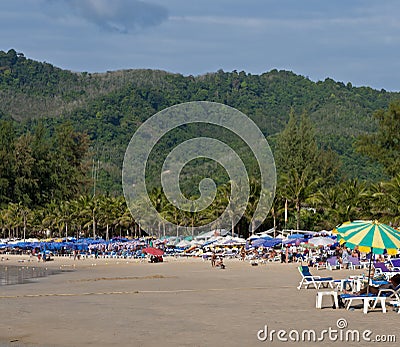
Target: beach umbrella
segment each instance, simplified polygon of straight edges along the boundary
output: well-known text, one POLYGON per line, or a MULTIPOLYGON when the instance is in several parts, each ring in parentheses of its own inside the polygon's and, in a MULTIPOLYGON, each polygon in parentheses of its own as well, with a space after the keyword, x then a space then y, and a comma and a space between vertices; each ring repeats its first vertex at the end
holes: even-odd
POLYGON ((274 247, 277 246, 277 245, 282 243, 282 240, 280 239, 268 239, 263 243, 263 247, 268 248, 274 247))
POLYGON ((308 240, 308 243, 312 245, 317 247, 322 246, 324 247, 329 246, 335 243, 336 241, 329 237, 313 237, 308 240))
POLYGON ((143 248, 142 251, 144 253, 150 254, 151 255, 160 256, 164 254, 164 251, 160 249, 152 247, 146 247, 148 248, 143 248))
POLYGON ((292 234, 287 237, 290 239, 295 239, 299 238, 300 239, 305 237, 305 235, 303 234, 296 233, 298 234, 292 234))
POLYGON ((187 240, 183 240, 181 241, 175 245, 176 247, 181 248, 186 248, 190 246, 191 246, 191 242, 190 242, 187 240))
POLYGON ((358 220, 351 222, 347 222, 337 227, 334 231, 338 233, 338 238, 341 244, 346 243, 346 246, 353 249, 357 246, 361 252, 379 254, 383 254, 386 250, 388 254, 395 255, 400 247, 400 232, 393 228, 377 221, 369 221, 358 220))
POLYGON ((370 253, 370 263, 368 277, 368 288, 369 286, 370 274, 372 262, 372 254, 383 254, 385 251, 389 254, 397 254, 397 251, 400 247, 400 232, 393 228, 376 220, 370 221, 357 220, 352 222, 347 222, 335 228, 334 230, 338 235, 338 239, 341 244, 346 243, 346 246, 352 249, 357 247, 362 252, 370 253))
POLYGON ((293 245, 293 244, 297 246, 298 246, 302 243, 306 242, 308 240, 304 238, 295 238, 293 239, 288 239, 283 241, 283 245, 293 245))

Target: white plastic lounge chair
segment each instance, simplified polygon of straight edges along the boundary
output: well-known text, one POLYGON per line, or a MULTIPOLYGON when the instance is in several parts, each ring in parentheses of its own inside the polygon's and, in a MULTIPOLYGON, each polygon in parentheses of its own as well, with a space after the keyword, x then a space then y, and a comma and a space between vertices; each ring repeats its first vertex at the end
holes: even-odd
POLYGON ((359 295, 347 294, 341 295, 341 299, 346 302, 345 306, 347 310, 349 310, 354 300, 361 300, 363 303, 363 310, 364 314, 368 313, 369 308, 375 309, 377 304, 380 303, 383 313, 386 313, 386 299, 395 299, 396 301, 400 301, 400 285, 393 289, 380 289, 377 295, 370 294, 366 295, 366 294, 359 295))
POLYGON ((326 262, 326 268, 329 270, 340 269, 341 267, 341 266, 336 256, 331 256, 333 257, 328 258, 326 262))
POLYGON ((323 287, 327 288, 328 286, 333 289, 334 287, 334 281, 332 277, 327 277, 323 278, 319 276, 315 276, 311 275, 310 271, 308 266, 299 266, 298 269, 302 277, 302 278, 297 289, 300 290, 304 284, 305 289, 307 289, 309 285, 312 285, 315 289, 319 289, 323 287))
POLYGON ((400 271, 400 258, 392 258, 390 261, 390 262, 392 266, 392 270, 398 272, 396 271, 400 271))
POLYGON ((369 295, 361 295, 359 296, 350 294, 349 296, 341 296, 342 300, 345 301, 345 306, 348 311, 352 305, 353 301, 357 300, 361 300, 363 303, 363 313, 367 315, 369 309, 371 305, 370 303, 372 302, 375 304, 371 307, 375 307, 377 302, 379 301, 381 305, 383 313, 386 313, 386 297, 381 297, 377 298, 377 296, 369 295))
MULTIPOLYGON (((399 284, 396 288, 392 289, 388 288, 386 289, 384 288, 379 290, 378 295, 377 293, 377 298, 384 297, 389 298, 392 300, 400 301, 400 286, 399 284)), ((376 301, 373 306, 374 309, 378 301, 376 301)))
POLYGON ((390 269, 382 262, 374 262, 375 274, 381 274, 385 275, 387 279, 389 279, 393 276, 398 273, 400 273, 400 271, 397 271, 397 269, 390 269))
POLYGON ((349 256, 348 259, 349 269, 359 269, 363 268, 363 266, 360 262, 360 261, 357 257, 349 256))

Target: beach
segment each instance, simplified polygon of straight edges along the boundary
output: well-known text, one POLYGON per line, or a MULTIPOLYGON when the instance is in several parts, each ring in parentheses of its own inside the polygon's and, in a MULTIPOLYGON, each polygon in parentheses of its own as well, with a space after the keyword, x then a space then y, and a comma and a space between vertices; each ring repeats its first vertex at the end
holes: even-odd
MULTIPOLYGON (((301 277, 297 269, 298 263, 291 264, 269 263, 253 266, 237 259, 225 260, 226 269, 212 268, 209 261, 203 261, 199 258, 166 258, 166 262, 153 264, 133 259, 97 259, 91 258, 76 260, 66 257, 56 257, 50 262, 37 262, 36 258, 27 256, 7 256, 8 260, 2 261, 0 265, 38 267, 60 270, 57 274, 35 279, 28 283, 0 286, 0 308, 3 316, 0 322, 0 346, 243 346, 292 345, 341 346, 340 334, 335 342, 325 334, 322 341, 312 342, 290 341, 296 337, 296 331, 312 329, 318 334, 325 329, 334 329, 345 332, 349 329, 371 330, 370 339, 398 333, 398 324, 400 316, 389 307, 386 314, 377 308, 364 315, 360 307, 353 310, 333 309, 329 297, 324 298, 322 309, 315 309, 316 289, 297 289, 301 277), (284 330, 289 341, 279 340, 276 334, 265 339, 272 330, 284 330), (337 325, 339 319, 348 325, 340 330, 337 325)), ((339 270, 333 271, 312 269, 314 275, 344 278, 352 274, 359 274, 366 270, 339 270)), ((347 341, 346 346, 366 345, 366 342, 347 341)), ((394 346, 394 342, 381 343, 377 345, 394 346)))

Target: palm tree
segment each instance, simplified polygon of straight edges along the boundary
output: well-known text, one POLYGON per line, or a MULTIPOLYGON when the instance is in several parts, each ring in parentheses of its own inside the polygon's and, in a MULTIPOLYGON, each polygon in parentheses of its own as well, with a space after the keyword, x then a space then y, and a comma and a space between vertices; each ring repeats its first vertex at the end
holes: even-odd
POLYGON ((175 224, 176 228, 176 237, 180 236, 179 235, 179 227, 184 224, 184 215, 183 211, 171 203, 168 203, 165 207, 162 213, 162 216, 169 221, 171 221, 171 223, 175 224))
POLYGON ((373 194, 373 198, 377 199, 375 204, 383 208, 383 220, 389 223, 396 225, 400 225, 400 174, 399 174, 387 182, 383 182, 380 186, 381 188, 379 192, 375 191, 373 194))
MULTIPOLYGON (((242 182, 237 182, 230 180, 229 182, 221 187, 222 195, 220 201, 217 201, 219 205, 227 206, 227 212, 230 218, 231 224, 231 230, 232 238, 234 235, 234 230, 235 226, 244 214, 248 206, 253 197, 251 190, 252 184, 247 192, 242 182)), ((248 184, 246 181, 244 184, 248 184)))
POLYGON ((112 230, 114 225, 114 224, 117 219, 118 207, 116 199, 109 197, 102 196, 99 198, 98 211, 98 218, 99 224, 106 227, 106 241, 109 241, 110 235, 109 236, 110 225, 112 230))
POLYGON ((318 185, 322 178, 310 179, 309 170, 307 169, 299 173, 296 169, 291 169, 288 174, 282 174, 280 185, 282 197, 286 199, 295 205, 296 215, 296 226, 297 230, 300 230, 300 215, 301 209, 306 202, 315 192, 318 185))
MULTIPOLYGON (((161 188, 160 187, 156 187, 151 190, 151 191, 149 195, 149 198, 153 206, 160 215, 162 215, 162 213, 166 207, 168 202, 161 188)), ((163 225, 164 237, 165 235, 165 225, 160 221, 159 220, 158 227, 158 235, 161 236, 161 225, 163 225)))
POLYGON ((340 192, 340 202, 336 211, 340 221, 348 221, 369 217, 369 208, 368 208, 371 197, 368 187, 367 182, 360 182, 356 179, 352 179, 354 180, 349 180, 343 183, 339 186, 340 192))
POLYGON ((115 202, 116 206, 115 206, 117 211, 116 214, 116 218, 114 222, 115 227, 120 229, 124 228, 131 231, 131 233, 134 232, 135 221, 129 209, 128 208, 125 200, 124 197, 118 197, 115 202))
POLYGON ((30 210, 20 202, 18 203, 9 203, 4 217, 6 220, 10 231, 13 231, 13 237, 19 237, 20 228, 23 228, 23 237, 25 242, 26 235, 26 231, 30 210))
POLYGON ((323 216, 322 227, 327 230, 333 228, 337 225, 342 222, 339 218, 338 214, 339 206, 341 202, 341 197, 340 195, 341 191, 338 186, 335 186, 318 190, 316 193, 311 196, 309 200, 312 206, 316 207, 318 211, 321 211, 323 216))
POLYGON ((93 238, 96 238, 96 228, 98 223, 97 218, 98 218, 97 214, 98 210, 98 200, 99 200, 98 196, 80 195, 77 200, 75 204, 78 209, 79 220, 81 225, 80 228, 84 229, 86 228, 89 234, 92 228, 93 238))

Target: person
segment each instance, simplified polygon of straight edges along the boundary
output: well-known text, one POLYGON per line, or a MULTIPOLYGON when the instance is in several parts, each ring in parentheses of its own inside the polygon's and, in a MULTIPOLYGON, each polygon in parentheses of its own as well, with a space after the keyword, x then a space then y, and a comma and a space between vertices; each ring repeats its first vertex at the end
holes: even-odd
POLYGON ((225 266, 223 262, 223 258, 221 256, 216 263, 215 265, 216 267, 220 267, 221 269, 225 269, 225 266))
POLYGON ((355 258, 360 259, 360 253, 357 247, 353 249, 351 255, 351 256, 355 258))
POLYGON ((346 247, 343 247, 341 254, 341 257, 339 259, 339 263, 344 267, 342 268, 347 268, 349 263, 349 254, 346 247))
MULTIPOLYGON (((398 286, 400 285, 400 274, 397 274, 390 278, 390 279, 389 283, 386 283, 379 286, 369 286, 367 285, 359 291, 354 293, 353 294, 357 296, 359 295, 366 294, 368 290, 368 292, 374 295, 378 295, 379 290, 384 289, 394 289, 398 286)), ((346 291, 343 292, 347 293, 346 291)))
POLYGON ((386 261, 385 260, 385 259, 383 255, 381 254, 379 254, 376 260, 376 261, 381 263, 386 261))
POLYGON ((215 252, 212 252, 211 259, 211 266, 214 267, 215 267, 216 263, 216 257, 217 259, 215 252))
POLYGON ((242 246, 240 252, 241 260, 244 261, 246 256, 246 251, 244 247, 245 246, 242 246))

